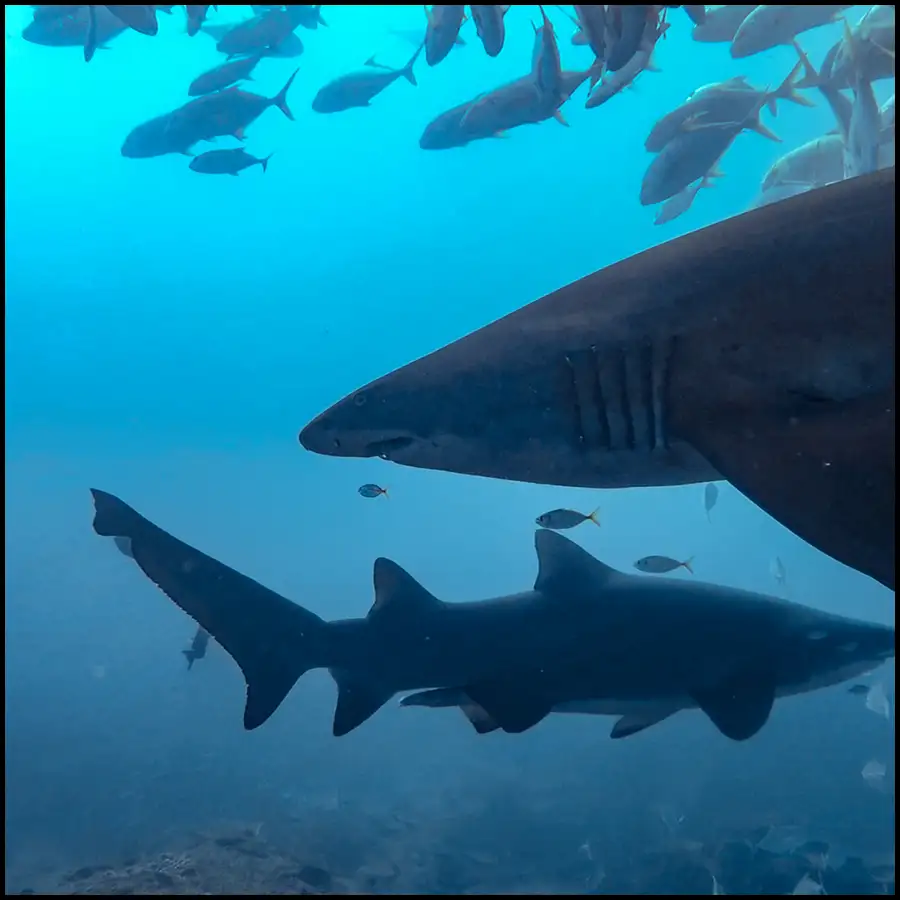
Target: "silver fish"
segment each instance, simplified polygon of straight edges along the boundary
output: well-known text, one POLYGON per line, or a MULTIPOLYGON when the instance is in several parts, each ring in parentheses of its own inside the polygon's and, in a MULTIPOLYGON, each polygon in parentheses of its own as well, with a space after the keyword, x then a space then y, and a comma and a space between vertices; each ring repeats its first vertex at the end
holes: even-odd
POLYGON ((634 568, 642 572, 649 574, 664 574, 682 568, 693 574, 693 556, 682 562, 667 556, 652 555, 638 559, 634 564, 634 568))
POLYGON ((598 519, 599 507, 591 513, 586 515, 572 509, 558 509, 552 510, 537 517, 535 521, 538 526, 552 530, 564 530, 576 527, 586 521, 590 520, 599 527, 600 523, 598 519))

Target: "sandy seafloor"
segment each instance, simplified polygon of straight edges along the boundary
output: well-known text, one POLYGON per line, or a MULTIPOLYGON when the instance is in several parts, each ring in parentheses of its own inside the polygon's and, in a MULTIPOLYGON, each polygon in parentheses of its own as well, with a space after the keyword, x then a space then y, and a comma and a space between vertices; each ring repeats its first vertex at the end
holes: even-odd
POLYGON ((33 859, 6 870, 6 894, 154 894, 158 895, 239 894, 571 894, 701 894, 723 893, 766 894, 816 893, 865 894, 894 894, 894 851, 861 857, 824 855, 822 846, 813 840, 788 850, 761 839, 766 827, 729 833, 718 840, 703 842, 672 834, 602 861, 588 844, 569 854, 504 852, 502 835, 486 850, 464 839, 398 816, 381 817, 377 823, 339 810, 276 830, 261 824, 224 823, 207 831, 168 837, 170 849, 129 859, 100 860, 74 868, 33 859))

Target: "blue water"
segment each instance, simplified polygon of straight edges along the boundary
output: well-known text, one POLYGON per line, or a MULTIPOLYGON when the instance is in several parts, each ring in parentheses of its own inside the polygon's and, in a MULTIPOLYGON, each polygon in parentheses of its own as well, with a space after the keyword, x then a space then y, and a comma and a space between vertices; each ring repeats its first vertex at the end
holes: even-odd
MULTIPOLYGON (((681 10, 655 53, 658 69, 599 109, 583 110, 584 86, 564 108, 570 128, 551 121, 453 151, 425 152, 417 146, 423 127, 440 112, 525 73, 530 61, 534 7, 510 10, 504 52, 490 60, 466 24, 467 43, 434 68, 417 65, 418 88, 398 80, 367 108, 320 116, 309 108, 317 88, 378 52, 380 61, 400 66, 414 49, 389 30, 423 27, 421 7, 326 7, 327 28, 301 33, 307 50, 299 60, 262 60, 251 89, 271 97, 299 65, 289 100, 296 122, 270 109, 249 130, 248 151, 273 157, 267 174, 254 167, 237 178, 199 177, 181 156, 127 160, 118 151, 132 127, 185 102, 188 82, 220 60, 208 35, 184 36, 181 12, 161 17, 155 39, 127 32, 85 65, 79 48, 36 47, 19 39, 28 8, 6 7, 6 476, 7 870, 108 861, 166 846, 168 835, 222 820, 275 822, 338 795, 343 809, 401 809, 476 834, 480 819, 467 811, 503 789, 554 843, 554 854, 575 853, 587 830, 608 836, 673 803, 710 827, 776 815, 891 844, 892 801, 864 786, 859 770, 869 758, 893 759, 893 730, 840 689, 778 704, 770 725, 748 745, 726 743, 700 715, 685 714, 626 742, 608 741, 609 721, 560 716, 525 735, 477 738, 456 712, 386 708, 355 733, 336 741, 329 732, 334 688, 321 672, 306 677, 268 724, 250 735, 242 730, 243 681, 232 661, 216 645, 187 677, 181 655, 194 624, 91 530, 90 486, 111 491, 175 534, 328 618, 364 613, 371 601, 371 564, 379 554, 396 559, 440 598, 462 600, 521 590, 533 581, 533 517, 556 506, 601 510, 602 529, 583 525, 576 539, 607 563, 625 569, 648 552, 695 559, 698 578, 775 593, 769 561, 784 561, 791 599, 875 621, 893 623, 893 595, 802 543, 725 484, 710 525, 699 486, 602 493, 473 479, 365 460, 328 459, 303 452, 296 433, 313 416, 360 385, 585 274, 667 239, 745 210, 774 159, 834 126, 827 109, 780 104, 777 120, 763 114, 783 144, 744 132, 720 166, 726 174, 673 224, 658 228, 637 195, 648 161, 642 144, 653 123, 700 85, 742 74, 758 86, 779 84, 796 61, 789 47, 735 62, 724 45, 696 44, 681 10), (390 487, 391 500, 362 500, 355 489, 368 480, 390 487)), ((572 25, 553 8, 566 68, 585 68, 590 51, 567 44, 572 25)), ((835 26, 803 36, 816 65, 839 33, 835 26)), ((221 7, 210 21, 241 17, 248 8, 221 7)), ((512 834, 506 850, 525 853, 512 834)))

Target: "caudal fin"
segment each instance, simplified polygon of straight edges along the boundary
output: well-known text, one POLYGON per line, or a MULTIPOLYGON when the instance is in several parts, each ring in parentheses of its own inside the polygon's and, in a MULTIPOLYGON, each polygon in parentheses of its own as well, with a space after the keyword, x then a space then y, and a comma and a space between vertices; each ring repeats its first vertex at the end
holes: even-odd
POLYGON ((403 75, 413 86, 417 86, 417 81, 414 72, 414 66, 421 53, 425 46, 424 42, 416 51, 402 70, 403 75))
POLYGON ((271 103, 277 107, 289 120, 294 121, 295 118, 287 103, 287 94, 300 68, 296 69, 276 96, 272 98, 271 103))
MULTIPOLYGON (((807 78, 810 72, 806 68, 808 60, 802 56, 788 75, 775 91, 767 95, 766 104, 773 116, 777 115, 777 100, 781 99, 805 107, 814 107, 815 103, 798 93, 796 80, 802 70, 806 71, 807 78)), ((795 41, 795 48, 798 46, 795 41)))
POLYGON ((239 665, 248 687, 243 724, 248 731, 262 725, 276 710, 300 676, 310 669, 327 666, 329 628, 321 618, 163 531, 112 494, 92 489, 95 512, 93 526, 96 534, 115 538, 117 546, 137 563, 147 577, 212 636, 239 665))

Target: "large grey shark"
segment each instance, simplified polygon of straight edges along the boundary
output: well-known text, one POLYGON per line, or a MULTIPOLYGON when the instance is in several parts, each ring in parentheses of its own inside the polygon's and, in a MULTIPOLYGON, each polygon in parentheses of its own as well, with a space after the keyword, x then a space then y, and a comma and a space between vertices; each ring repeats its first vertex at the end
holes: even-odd
POLYGON ((894 304, 894 168, 811 191, 743 214, 663 244, 572 283, 451 344, 373 382, 326 410, 302 430, 299 441, 309 450, 333 456, 380 457, 404 465, 528 482, 602 488, 690 483, 724 478, 809 544, 894 589, 894 304))
POLYGON ((366 617, 328 622, 168 534, 111 494, 93 489, 96 533, 111 537, 166 594, 224 647, 240 666, 247 684, 244 727, 254 729, 270 718, 300 676, 313 668, 328 668, 339 687, 332 733, 342 736, 360 725, 398 692, 458 686, 503 729, 517 734, 537 724, 560 703, 584 700, 699 706, 723 734, 738 741, 749 738, 766 723, 776 695, 855 676, 894 654, 894 629, 822 613, 781 599, 698 582, 625 575, 606 566, 560 534, 541 529, 535 535, 539 571, 533 589, 515 595, 465 603, 442 603, 392 561, 380 557, 374 564, 375 602, 366 617))

